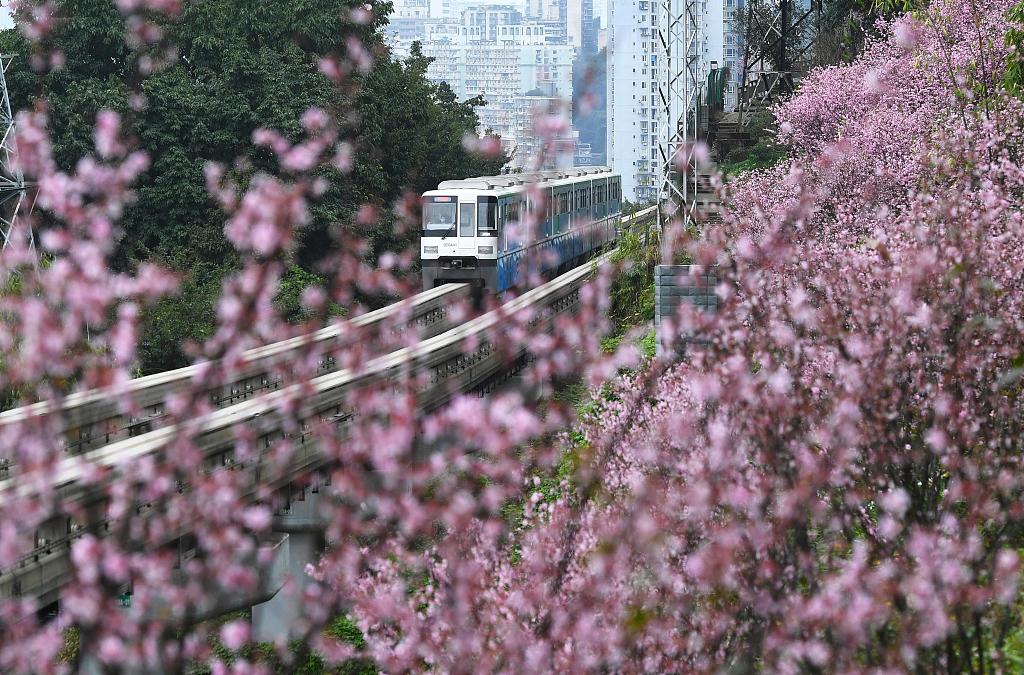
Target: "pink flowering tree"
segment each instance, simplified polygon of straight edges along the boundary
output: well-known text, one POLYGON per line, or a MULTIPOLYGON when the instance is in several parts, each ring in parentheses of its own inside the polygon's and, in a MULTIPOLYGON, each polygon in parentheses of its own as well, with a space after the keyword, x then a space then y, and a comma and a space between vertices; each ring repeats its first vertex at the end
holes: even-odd
MULTIPOLYGON (((60 410, 78 392, 97 388, 126 419, 151 417, 126 390, 137 366, 140 319, 157 301, 180 292, 180 276, 151 263, 115 272, 120 223, 139 195, 134 188, 154 161, 127 131, 124 115, 104 109, 96 117, 93 150, 67 171, 65 157, 55 158, 46 103, 18 116, 18 163, 34 185, 34 213, 22 219, 1 259, 11 284, 4 300, 3 388, 36 408, 3 421, 5 486, 0 567, 12 571, 52 553, 38 533, 54 522, 69 523, 72 573, 60 593, 60 612, 54 621, 39 622, 37 598, 15 595, 0 606, 0 663, 10 672, 67 670, 66 643, 72 633, 77 639, 76 657, 93 669, 184 669, 188 663, 226 667, 213 656, 210 626, 200 620, 208 597, 252 594, 271 563, 263 543, 286 492, 278 489, 296 452, 296 436, 319 441, 320 472, 297 481, 331 481, 328 537, 355 567, 307 590, 306 642, 330 657, 343 657, 340 645, 323 642, 323 625, 351 606, 352 584, 409 542, 490 512, 498 524, 501 507, 521 494, 524 474, 531 466, 550 467, 550 447, 526 464, 515 450, 567 421, 563 411, 551 409, 543 419, 514 395, 493 406, 462 398, 435 418, 417 419, 417 376, 357 390, 340 407, 360 422, 342 439, 331 419, 311 419, 305 405, 326 360, 356 372, 416 338, 414 331, 397 332, 408 316, 363 331, 352 321, 335 321, 340 337, 329 353, 311 338, 335 305, 358 316, 366 298, 410 295, 409 269, 416 251, 393 251, 374 256, 370 231, 382 217, 377 204, 369 200, 339 223, 321 266, 330 276, 300 296, 309 321, 302 325, 286 324, 275 301, 287 267, 324 196, 379 148, 359 147, 348 137, 351 112, 310 108, 288 132, 259 128, 252 136, 253 152, 265 151, 257 172, 246 155, 231 165, 209 161, 204 170, 208 196, 227 216, 222 230, 239 265, 224 281, 211 336, 188 350, 196 362, 188 387, 163 400, 156 425, 171 432, 163 451, 112 463, 74 448, 79 431, 60 410), (214 408, 211 396, 239 377, 245 349, 287 338, 299 338, 293 358, 268 374, 281 383, 272 408, 286 434, 268 439, 248 425, 237 426, 230 465, 245 468, 258 463, 264 479, 253 484, 250 474, 212 465, 198 441, 214 408), (458 442, 425 459, 418 437, 437 442, 462 429, 486 454, 472 459, 458 442), (94 494, 87 502, 56 491, 67 471, 79 472, 79 485, 94 494), (121 611, 117 595, 128 583, 134 588, 133 613, 121 611), (195 554, 183 561, 181 544, 195 554)), ((598 350, 604 290, 596 286, 585 291, 580 316, 550 337, 531 333, 531 312, 510 316, 487 337, 499 351, 529 344, 539 352, 531 376, 544 388, 598 350)), ((197 9, 191 3, 119 3, 132 55, 123 61, 143 80, 142 89, 177 58, 166 33, 177 15, 197 9)), ((75 18, 73 3, 20 3, 15 7, 22 31, 36 43, 31 66, 60 71, 66 55, 51 49, 52 32, 75 18)), ((357 80, 372 71, 375 53, 355 32, 314 65, 336 87, 342 105, 360 93, 357 80)), ((248 650, 248 630, 236 620, 213 632, 231 650, 248 650)), ((358 26, 374 23, 379 6, 355 6, 342 19, 358 26)), ((129 116, 145 115, 152 101, 138 91, 128 97, 129 116)), ((415 214, 404 201, 396 206, 396 229, 410 227, 415 214)), ((266 670, 269 664, 249 662, 247 652, 235 657, 235 671, 266 670)), ((464 143, 469 149, 495 152, 493 138, 464 143)), ((468 109, 443 100, 453 116, 468 109)), ((454 307, 452 318, 467 317, 468 308, 454 307)), ((121 56, 116 34, 109 46, 121 56)))
POLYGON ((739 179, 726 190, 732 216, 689 245, 695 262, 719 268, 721 310, 715 315, 683 314, 680 327, 709 343, 692 348, 685 364, 628 377, 599 400, 592 424, 566 455, 575 470, 567 486, 528 481, 523 521, 511 533, 484 522, 423 555, 417 569, 427 580, 411 585, 405 567, 392 561, 374 569, 356 607, 377 661, 394 671, 429 664, 443 669, 534 670, 721 671, 1002 671, 1012 666, 1005 649, 1020 620, 1016 609, 1019 566, 1021 302, 1019 197, 1022 106, 999 90, 1009 3, 985 7, 955 1, 935 3, 922 17, 899 19, 854 65, 818 71, 777 113, 793 164, 739 179))
MULTIPOLYGON (((720 309, 714 316, 683 312, 677 329, 701 337, 681 363, 641 362, 631 345, 606 358, 599 350, 610 281, 607 269, 581 290, 580 311, 539 332, 531 312, 508 312, 485 339, 511 358, 526 344, 532 360, 523 377, 544 394, 572 374, 585 373, 595 398, 583 420, 556 403, 534 406, 518 393, 461 397, 426 415, 417 402, 425 376, 400 370, 390 380, 357 386, 338 408, 349 424, 341 437, 332 419, 311 419, 306 408, 326 356, 358 375, 418 339, 395 320, 368 330, 334 318, 342 338, 328 349, 311 339, 335 302, 354 309, 369 295, 407 295, 410 250, 373 257, 366 230, 380 215, 371 202, 346 217, 325 259, 326 283, 301 294, 308 322, 289 325, 274 302, 286 267, 329 184, 323 171, 353 172, 361 155, 334 114, 311 108, 292 131, 259 130, 251 141, 268 153, 263 172, 247 175, 224 163, 205 166, 206 190, 225 215, 224 233, 241 264, 223 283, 213 334, 192 352, 198 366, 187 388, 168 398, 159 426, 173 430, 162 451, 107 464, 97 453, 68 457, 60 413, 28 415, 0 427, 9 480, 0 507, 0 569, 36 551, 35 531, 58 516, 90 525, 72 546, 73 575, 64 588, 58 618, 40 623, 35 598, 6 599, 0 608, 0 665, 11 672, 57 672, 71 667, 60 658, 70 628, 80 637, 79 656, 111 671, 181 670, 201 662, 220 672, 270 672, 243 619, 217 627, 194 620, 211 594, 253 592, 269 562, 264 547, 300 437, 315 439, 329 548, 309 569, 298 627, 304 647, 335 663, 360 655, 386 671, 972 671, 1007 670, 1007 644, 1018 627, 1022 411, 1021 151, 1024 105, 1002 92, 1009 1, 940 0, 918 18, 897 19, 854 65, 817 71, 776 114, 793 163, 727 185, 728 218, 682 244, 697 265, 718 267, 720 309), (201 442, 215 392, 242 370, 244 349, 295 336, 302 348, 273 374, 283 383, 268 399, 286 435, 264 438, 257 421, 233 426, 232 468, 209 465, 201 442), (58 476, 72 465, 101 498, 99 515, 64 497, 58 476), (323 630, 338 615, 351 616, 365 639, 343 642, 323 630), (137 613, 120 611, 116 592, 131 581, 137 613), (182 564, 174 547, 186 539, 197 554, 182 564)), ((53 159, 45 110, 19 116, 18 158, 38 187, 36 219, 42 256, 28 248, 24 229, 0 260, 16 291, 3 295, 3 387, 55 410, 73 390, 103 387, 127 416, 139 412, 125 389, 135 363, 140 312, 178 289, 176 276, 154 265, 113 272, 113 234, 149 161, 111 111, 97 116, 94 152, 69 172, 53 159)), ((173 2, 119 2, 133 44, 155 69, 176 56, 161 39, 182 6, 173 2)), ((373 48, 352 36, 317 64, 340 87, 373 68, 373 48)), ((37 67, 58 66, 61 56, 45 49, 60 3, 21 2, 23 28, 39 45, 37 67)), ((400 202, 397 226, 411 227, 412 209, 400 202)), ((371 21, 373 6, 353 8, 352 21, 371 21)), ((564 128, 552 120, 550 144, 564 128)), ((277 658, 296 658, 279 644, 277 658)))

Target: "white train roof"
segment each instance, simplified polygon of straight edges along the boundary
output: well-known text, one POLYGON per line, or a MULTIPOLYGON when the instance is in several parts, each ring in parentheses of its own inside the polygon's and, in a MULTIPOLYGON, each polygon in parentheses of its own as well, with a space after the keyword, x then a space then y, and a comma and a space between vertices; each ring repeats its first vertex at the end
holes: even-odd
POLYGON ((437 190, 465 189, 488 190, 506 189, 529 184, 539 184, 552 183, 589 177, 595 178, 606 177, 613 174, 613 169, 606 166, 594 166, 590 167, 579 167, 568 169, 494 176, 489 176, 445 181, 439 184, 437 190))

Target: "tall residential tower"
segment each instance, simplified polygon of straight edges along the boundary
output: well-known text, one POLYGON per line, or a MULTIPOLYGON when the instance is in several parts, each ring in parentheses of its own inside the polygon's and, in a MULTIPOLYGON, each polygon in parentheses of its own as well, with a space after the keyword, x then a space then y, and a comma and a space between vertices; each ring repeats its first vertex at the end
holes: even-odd
MULTIPOLYGON (((659 142, 665 124, 664 107, 659 98, 659 88, 667 79, 659 36, 659 24, 664 21, 663 0, 616 0, 608 3, 608 55, 607 78, 608 110, 608 163, 622 176, 624 197, 635 202, 657 202, 661 173, 659 142)), ((698 38, 693 48, 698 56, 698 81, 703 81, 712 67, 725 67, 724 48, 727 33, 732 30, 732 23, 726 21, 725 4, 738 0, 696 0, 698 38)), ((684 0, 670 0, 680 6, 673 8, 674 13, 681 14, 684 0)), ((674 66, 678 71, 680 54, 676 54, 674 66)))

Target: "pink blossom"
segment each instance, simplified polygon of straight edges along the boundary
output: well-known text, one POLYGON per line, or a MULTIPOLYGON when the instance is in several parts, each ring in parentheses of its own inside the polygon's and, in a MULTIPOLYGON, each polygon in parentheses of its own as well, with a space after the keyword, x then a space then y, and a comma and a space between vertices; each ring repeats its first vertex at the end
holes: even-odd
POLYGON ((221 629, 220 636, 222 641, 227 648, 233 651, 240 649, 249 639, 250 632, 248 622, 237 620, 225 624, 221 629))
POLYGON ((124 153, 125 149, 119 139, 121 121, 119 116, 116 112, 109 110, 102 110, 98 113, 95 134, 95 141, 98 154, 103 158, 110 158, 124 153))

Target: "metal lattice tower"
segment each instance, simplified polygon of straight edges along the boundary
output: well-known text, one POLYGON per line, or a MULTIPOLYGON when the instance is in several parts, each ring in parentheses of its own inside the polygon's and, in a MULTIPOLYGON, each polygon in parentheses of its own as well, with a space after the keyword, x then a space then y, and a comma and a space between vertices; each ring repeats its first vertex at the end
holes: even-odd
POLYGON ((745 47, 740 104, 741 113, 750 105, 774 102, 778 97, 790 94, 795 90, 795 78, 808 71, 822 10, 822 0, 747 0, 745 47))
MULTIPOLYGON (((0 126, 2 126, 2 139, 0 139, 0 233, 3 237, 2 248, 6 248, 15 234, 23 210, 26 193, 28 187, 23 174, 15 159, 16 154, 15 141, 15 121, 13 115, 6 75, 16 56, 0 53, 0 90, 2 90, 2 103, 0 103, 0 126)), ((29 227, 28 235, 30 248, 35 249, 34 234, 29 227)))
POLYGON ((703 61, 701 28, 703 24, 701 0, 660 0, 658 35, 660 52, 658 101, 660 106, 659 151, 661 181, 659 193, 660 205, 658 223, 659 231, 664 231, 667 225, 681 216, 687 225, 691 222, 696 188, 696 172, 692 166, 680 176, 676 158, 690 155, 689 147, 696 138, 699 94, 705 68, 703 61))

